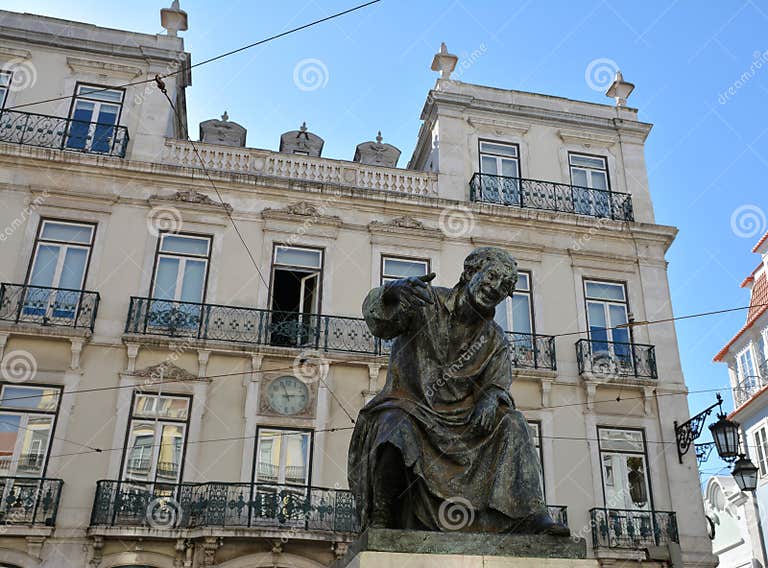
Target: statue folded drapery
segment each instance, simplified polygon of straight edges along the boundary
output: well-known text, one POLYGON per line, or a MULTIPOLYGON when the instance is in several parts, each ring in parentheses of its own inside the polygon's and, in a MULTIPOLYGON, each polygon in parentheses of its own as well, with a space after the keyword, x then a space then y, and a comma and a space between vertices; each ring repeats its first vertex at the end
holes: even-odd
POLYGON ((506 336, 493 319, 496 305, 513 292, 517 276, 515 260, 503 249, 483 247, 468 255, 460 282, 452 290, 429 285, 435 274, 393 281, 371 291, 363 303, 364 318, 374 336, 393 340, 386 386, 360 412, 350 444, 348 471, 350 487, 355 496, 363 525, 428 530, 461 530, 471 532, 523 532, 567 535, 569 530, 551 520, 544 501, 540 461, 526 420, 516 408, 509 392, 513 374, 506 336))

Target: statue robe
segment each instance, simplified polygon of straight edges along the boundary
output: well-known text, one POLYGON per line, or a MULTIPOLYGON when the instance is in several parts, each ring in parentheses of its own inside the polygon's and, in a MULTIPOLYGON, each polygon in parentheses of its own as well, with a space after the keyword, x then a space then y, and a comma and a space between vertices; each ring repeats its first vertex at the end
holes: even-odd
POLYGON ((407 471, 409 484, 403 528, 419 528, 431 530, 457 529, 472 532, 501 532, 515 530, 522 519, 546 513, 539 456, 526 420, 515 408, 508 390, 512 380, 512 368, 505 334, 493 320, 481 320, 469 327, 457 321, 454 311, 460 289, 428 288, 434 303, 410 309, 397 304, 383 304, 382 287, 371 290, 363 303, 363 312, 367 325, 375 336, 386 339, 395 338, 392 346, 386 386, 361 410, 352 436, 349 454, 348 477, 364 527, 369 524, 372 510, 372 494, 378 451, 382 444, 390 443, 401 452, 407 471), (499 403, 491 432, 486 435, 469 422, 476 403, 485 393, 498 395, 499 403), (470 510, 451 512, 451 505, 456 503, 470 510), (456 516, 463 513, 470 522, 466 525, 456 516))

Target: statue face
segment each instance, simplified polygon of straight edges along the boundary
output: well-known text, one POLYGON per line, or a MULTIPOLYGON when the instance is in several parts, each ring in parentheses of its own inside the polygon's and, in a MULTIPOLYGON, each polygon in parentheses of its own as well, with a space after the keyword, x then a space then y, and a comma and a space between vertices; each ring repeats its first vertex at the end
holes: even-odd
POLYGON ((512 267, 502 263, 488 263, 475 273, 467 284, 467 291, 473 302, 485 310, 492 310, 505 298, 513 292, 516 281, 516 274, 512 267))

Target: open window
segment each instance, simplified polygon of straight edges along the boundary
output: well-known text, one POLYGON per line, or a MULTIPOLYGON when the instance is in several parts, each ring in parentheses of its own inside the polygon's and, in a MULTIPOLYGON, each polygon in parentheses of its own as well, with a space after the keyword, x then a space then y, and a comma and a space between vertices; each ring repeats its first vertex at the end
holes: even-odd
POLYGON ((321 249, 294 247, 277 244, 274 249, 272 271, 272 284, 270 298, 271 317, 270 322, 270 341, 272 345, 294 347, 312 344, 319 329, 319 319, 321 296, 321 285, 323 262, 323 253, 321 249))

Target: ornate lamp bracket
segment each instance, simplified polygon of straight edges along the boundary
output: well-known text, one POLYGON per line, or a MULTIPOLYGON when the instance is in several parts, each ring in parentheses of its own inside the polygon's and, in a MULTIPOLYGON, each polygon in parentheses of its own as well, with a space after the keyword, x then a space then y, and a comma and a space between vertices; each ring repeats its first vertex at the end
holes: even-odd
POLYGON ((696 439, 700 436, 707 418, 715 408, 719 408, 722 414, 722 396, 718 393, 716 394, 717 402, 691 418, 687 421, 681 424, 675 421, 674 426, 679 463, 683 464, 683 457, 690 449, 696 439))

